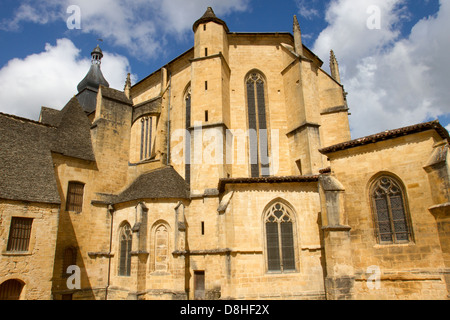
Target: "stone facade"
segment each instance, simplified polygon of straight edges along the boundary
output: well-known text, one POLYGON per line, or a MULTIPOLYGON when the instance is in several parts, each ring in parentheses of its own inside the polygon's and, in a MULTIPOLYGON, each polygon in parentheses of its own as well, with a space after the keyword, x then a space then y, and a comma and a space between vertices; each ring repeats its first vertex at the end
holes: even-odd
MULTIPOLYGON (((61 112, 43 107, 40 122, 0 114, 6 139, 0 153, 5 172, 10 172, 0 192, 0 284, 14 278, 24 284, 20 299, 131 299, 135 300, 234 299, 448 299, 450 263, 448 133, 438 122, 430 122, 351 141, 346 97, 334 54, 330 56, 331 76, 322 69, 323 61, 301 43, 301 30, 295 17, 293 33, 234 33, 208 8, 204 16, 194 23, 195 46, 133 86, 127 78, 123 92, 109 88, 106 82, 89 73, 87 78, 99 84, 96 99, 86 98, 86 89, 80 84, 78 98, 73 98, 61 112), (29 252, 6 252, 12 216, 34 217, 29 252), (390 208, 382 212, 374 196, 377 186, 387 181, 393 184, 387 197, 390 208), (404 215, 391 223, 390 233, 381 233, 383 212, 404 215), (17 133, 19 128, 39 133, 31 136, 43 142, 37 150, 35 142, 17 133), (78 286, 69 286, 73 274, 66 270, 72 264, 80 269, 78 286), (32 165, 43 174, 29 177, 23 169, 32 165), (29 163, 28 149, 39 155, 35 164, 29 163), (390 202, 402 198, 401 210, 390 202)), ((96 47, 94 63, 99 70, 101 50, 96 47)))

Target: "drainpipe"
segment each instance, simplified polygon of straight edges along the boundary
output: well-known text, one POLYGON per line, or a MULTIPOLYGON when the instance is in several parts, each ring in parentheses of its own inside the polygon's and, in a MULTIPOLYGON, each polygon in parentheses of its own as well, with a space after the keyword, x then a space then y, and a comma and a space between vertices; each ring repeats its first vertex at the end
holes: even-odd
POLYGON ((112 204, 111 204, 109 205, 108 206, 108 210, 111 216, 110 235, 110 241, 108 259, 109 259, 108 264, 108 272, 107 285, 105 289, 105 300, 109 299, 108 298, 108 290, 110 285, 111 265, 112 244, 113 225, 114 209, 114 208, 112 204))

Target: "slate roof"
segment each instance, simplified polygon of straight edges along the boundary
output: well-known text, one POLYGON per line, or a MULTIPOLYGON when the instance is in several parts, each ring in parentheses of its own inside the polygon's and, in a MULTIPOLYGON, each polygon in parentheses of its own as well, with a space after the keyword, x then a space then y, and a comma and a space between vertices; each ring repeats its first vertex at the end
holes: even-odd
POLYGON ((60 110, 45 107, 41 107, 41 110, 39 122, 49 125, 54 126, 58 126, 61 120, 61 114, 60 110))
POLYGON ((34 202, 52 203, 59 204, 60 199, 54 174, 53 163, 51 152, 52 138, 56 130, 56 128, 26 119, 0 113, 0 198, 12 200, 22 200, 34 202))
POLYGON ((345 142, 327 147, 319 150, 322 154, 327 154, 338 151, 353 148, 359 146, 365 145, 399 137, 410 134, 427 131, 428 130, 434 130, 444 139, 450 139, 448 131, 440 124, 438 120, 427 122, 414 125, 392 130, 389 130, 379 133, 356 139, 345 142))
POLYGON ((98 89, 99 86, 102 85, 106 87, 109 87, 109 83, 107 81, 104 77, 100 68, 100 64, 91 64, 90 68, 87 74, 83 80, 77 85, 78 92, 80 92, 84 89, 89 87, 94 89, 98 89))
POLYGON ((120 91, 115 89, 102 86, 101 87, 101 96, 124 104, 131 105, 133 104, 132 100, 127 97, 123 91, 120 91))
POLYGON ((210 21, 223 25, 227 33, 229 30, 225 22, 217 17, 211 7, 208 7, 206 11, 203 16, 194 23, 193 27, 193 31, 195 32, 199 25, 203 23, 212 22, 210 21))
POLYGON ((189 199, 190 195, 189 186, 183 178, 176 172, 172 166, 168 166, 150 171, 141 175, 127 187, 124 191, 117 195, 110 196, 109 201, 114 204, 128 202, 128 201, 150 199, 189 199))
POLYGON ((92 145, 90 130, 91 124, 87 116, 76 97, 73 97, 60 112, 61 114, 61 119, 57 129, 53 138, 52 151, 63 154, 63 155, 89 161, 95 161, 95 158, 92 145))
POLYGON ((77 94, 76 96, 79 102, 85 111, 88 113, 95 111, 96 107, 98 88, 96 89, 92 89, 94 88, 87 87, 77 94))
POLYGON ((53 164, 52 151, 67 156, 89 161, 95 161, 90 134, 90 122, 78 101, 74 96, 61 111, 43 107, 41 114, 42 123, 11 115, 0 113, 0 198, 14 200, 49 203, 60 203, 60 198, 56 182, 53 164))

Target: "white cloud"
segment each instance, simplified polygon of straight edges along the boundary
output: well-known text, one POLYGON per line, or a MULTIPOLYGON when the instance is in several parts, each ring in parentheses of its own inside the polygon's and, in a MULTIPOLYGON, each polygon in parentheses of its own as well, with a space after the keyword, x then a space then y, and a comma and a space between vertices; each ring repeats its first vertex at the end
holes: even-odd
POLYGON ((442 0, 439 13, 432 17, 424 18, 416 24, 407 38, 401 39, 397 26, 405 16, 404 0, 333 0, 328 10, 327 19, 329 25, 320 35, 316 41, 313 51, 320 56, 328 56, 330 48, 334 50, 338 58, 341 69, 341 80, 349 93, 348 100, 352 115, 350 118, 353 138, 373 133, 426 121, 437 116, 450 113, 450 93, 448 89, 448 75, 450 71, 447 56, 450 49, 450 43, 447 30, 450 30, 450 3, 442 0), (367 8, 371 5, 379 5, 381 16, 381 29, 367 29, 367 8))
POLYGON ((314 3, 318 1, 316 0, 296 0, 296 4, 298 8, 299 12, 300 15, 304 18, 310 20, 314 18, 316 18, 320 16, 319 12, 316 8, 315 10, 314 3))
MULTIPOLYGON (((60 109, 77 93, 77 85, 84 77, 89 69, 90 59, 85 57, 80 58, 80 51, 69 39, 58 39, 56 45, 46 44, 45 51, 31 55, 23 59, 13 59, 0 70, 0 98, 0 108, 3 112, 37 120, 41 106, 60 109)), ((126 79, 126 75, 130 68, 127 59, 121 56, 105 52, 102 67, 102 72, 112 88, 122 90, 126 79)))
POLYGON ((218 16, 222 16, 234 11, 243 11, 248 9, 248 0, 194 0, 190 1, 180 0, 62 0, 43 0, 38 2, 29 0, 25 0, 11 19, 0 22, 0 29, 7 30, 18 30, 22 22, 30 22, 42 24, 55 21, 66 21, 71 16, 67 12, 67 8, 72 5, 80 6, 81 12, 81 32, 94 34, 113 44, 127 49, 131 55, 143 59, 149 59, 161 54, 169 36, 174 36, 182 40, 187 34, 192 35, 191 29, 194 21, 202 16, 208 6, 212 6, 218 16))

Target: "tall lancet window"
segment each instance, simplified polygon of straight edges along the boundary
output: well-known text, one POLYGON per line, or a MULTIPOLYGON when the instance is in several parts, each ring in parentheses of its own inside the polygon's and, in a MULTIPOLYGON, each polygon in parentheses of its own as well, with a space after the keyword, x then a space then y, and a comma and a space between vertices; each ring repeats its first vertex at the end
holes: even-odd
POLYGON ((154 118, 150 116, 145 117, 141 118, 141 133, 140 156, 140 161, 145 160, 151 158, 152 154, 152 142, 153 126, 154 118))
POLYGON ((130 276, 131 264, 131 260, 132 238, 132 233, 130 225, 126 223, 120 228, 119 241, 119 276, 130 276))
POLYGON ((280 272, 291 271, 295 271, 295 260, 294 237, 294 219, 293 215, 287 207, 282 202, 277 202, 271 206, 264 216, 264 220, 266 237, 266 246, 267 268, 268 271, 276 271, 280 272))
POLYGON ((251 177, 270 176, 269 167, 268 135, 266 114, 265 81, 262 75, 256 72, 252 72, 246 79, 247 99, 248 122, 249 132, 249 148, 250 170, 251 177))
MULTIPOLYGON (((185 179, 188 184, 190 184, 190 173, 191 169, 190 165, 191 159, 191 145, 190 136, 186 136, 185 139, 184 153, 185 155, 185 179)), ((190 132, 188 131, 191 126, 191 91, 190 87, 186 90, 185 99, 185 125, 186 133, 190 132)))
POLYGON ((400 182, 390 176, 382 176, 373 183, 371 190, 371 195, 378 240, 380 244, 399 243, 403 243, 412 241, 412 235, 407 207, 407 202, 405 197, 405 193, 400 182))

